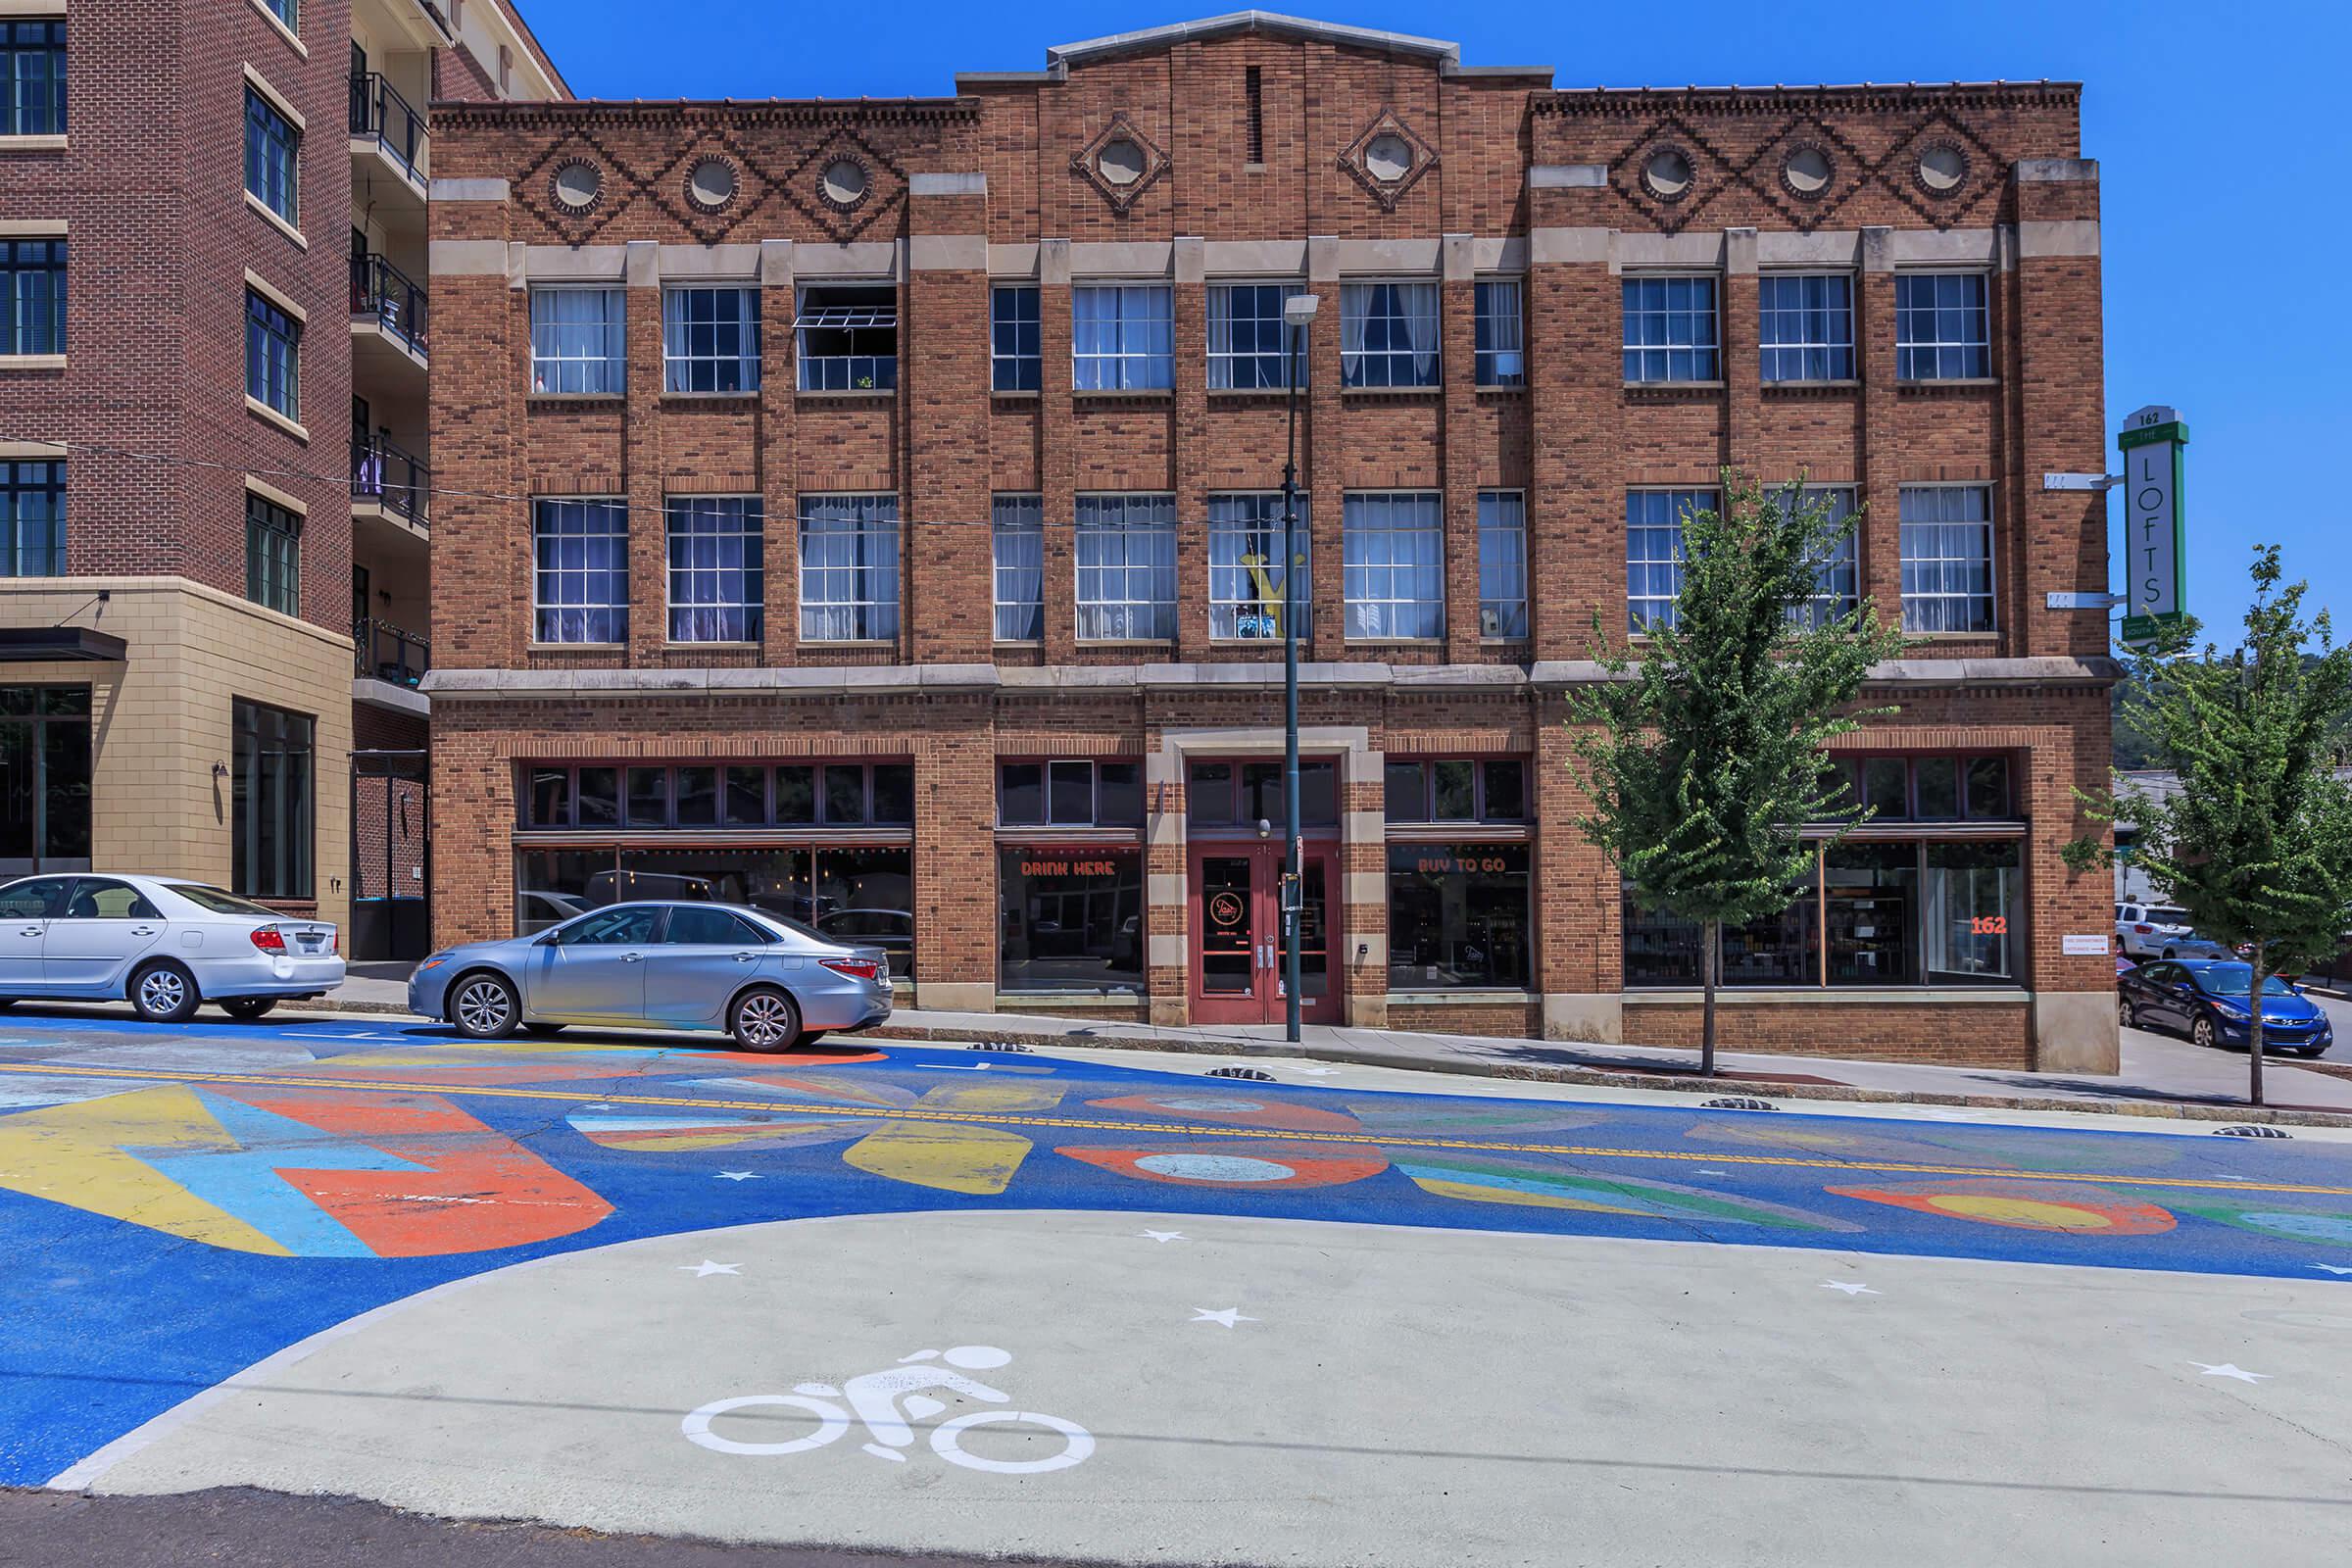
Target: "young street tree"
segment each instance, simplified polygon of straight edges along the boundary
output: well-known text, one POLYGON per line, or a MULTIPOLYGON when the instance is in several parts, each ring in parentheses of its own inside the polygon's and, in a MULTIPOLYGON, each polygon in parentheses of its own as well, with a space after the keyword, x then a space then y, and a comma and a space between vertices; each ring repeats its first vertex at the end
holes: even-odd
MULTIPOLYGON (((2304 583, 2282 586, 2278 548, 2257 546, 2251 571, 2255 598, 2244 618, 2244 642, 2231 654, 2195 646, 2199 623, 2185 619, 2127 656, 2131 676, 2127 711, 2148 740, 2154 763, 2178 774, 2179 790, 2162 800, 2140 791, 2084 795, 2090 816, 2103 821, 2130 820, 2138 830, 2132 860, 2202 935, 2247 952, 2252 970, 2247 1000, 2251 1103, 2263 1103, 2264 988, 2269 977, 2332 957, 2352 920, 2352 792, 2334 770, 2334 749, 2352 693, 2352 648, 2335 648, 2325 610, 2306 624, 2301 615, 2304 583)), ((2079 869, 2114 856, 2087 838, 2066 846, 2067 859, 2079 869)))
POLYGON ((1641 661, 1607 645, 1595 618, 1595 654, 1610 678, 1570 698, 1571 742, 1592 806, 1578 825, 1609 858, 1642 906, 1699 924, 1703 994, 1700 1071, 1713 1074, 1721 931, 1786 910, 1816 856, 1861 817, 1848 792, 1826 767, 1824 746, 1878 711, 1852 709, 1871 666, 1903 651, 1900 629, 1881 624, 1867 600, 1842 612, 1822 604, 1820 576, 1857 527, 1859 517, 1834 518, 1826 496, 1800 506, 1789 491, 1768 491, 1726 469, 1724 511, 1688 513, 1682 520, 1682 580, 1670 612, 1634 629, 1649 639, 1641 661), (1829 837, 1808 843, 1800 831, 1827 826, 1829 837))

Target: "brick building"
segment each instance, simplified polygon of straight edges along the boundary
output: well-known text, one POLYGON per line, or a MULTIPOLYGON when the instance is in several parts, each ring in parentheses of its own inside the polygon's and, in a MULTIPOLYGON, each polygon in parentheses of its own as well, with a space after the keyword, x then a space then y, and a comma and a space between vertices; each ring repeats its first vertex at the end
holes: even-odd
MULTIPOLYGON (((13 0, 0 8, 0 874, 95 867, 195 876, 339 921, 417 857, 404 828, 400 785, 353 786, 355 748, 421 749, 428 560, 421 458, 427 406, 424 274, 431 97, 547 96, 564 90, 507 0, 13 0), (376 842, 374 887, 355 888, 353 808, 376 842)), ((421 830, 421 768, 411 763, 409 826, 421 830)))
POLYGON ((1694 1038, 1696 938, 1636 910, 1577 829, 1562 694, 1594 677, 1591 628, 1633 636, 1671 600, 1679 515, 1708 501, 1726 465, 1866 510, 1855 550, 1823 569, 1825 600, 1867 598, 1919 635, 1871 694, 1900 709, 1838 751, 1880 817, 1822 862, 1782 917, 1725 937, 1730 1043, 2078 1070, 2116 1059, 2109 960, 2064 953, 2062 935, 2107 929, 2105 875, 2069 873, 2058 848, 2084 828, 2069 791, 2106 774, 2105 618, 2047 608, 2050 592, 2106 589, 2100 499, 2040 490, 2038 475, 2102 464, 2097 181, 2070 84, 1555 91, 1548 69, 1464 66, 1452 44, 1251 13, 1051 49, 1045 71, 960 75, 953 98, 447 105, 436 110, 432 258, 437 504, 433 675, 437 938, 504 936, 620 896, 739 898, 888 946, 920 1004, 1206 1021, 1277 1019, 1285 299, 1314 293, 1298 397, 1303 501, 1306 1016, 1336 1022, 1664 1044, 1694 1038))

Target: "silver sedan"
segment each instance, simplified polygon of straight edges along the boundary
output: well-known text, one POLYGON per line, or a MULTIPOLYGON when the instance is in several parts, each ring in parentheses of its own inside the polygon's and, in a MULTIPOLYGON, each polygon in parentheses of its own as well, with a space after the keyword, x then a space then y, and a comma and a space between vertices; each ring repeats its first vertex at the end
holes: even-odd
POLYGON ((748 1051, 778 1052, 829 1032, 861 1029, 886 1020, 893 1006, 888 958, 882 948, 836 943, 787 919, 750 907, 702 902, 639 902, 602 907, 531 936, 443 949, 420 963, 410 980, 409 1007, 422 1017, 444 1019, 468 1038, 501 1038, 519 1028, 546 1035, 574 1024, 727 1031, 748 1051))

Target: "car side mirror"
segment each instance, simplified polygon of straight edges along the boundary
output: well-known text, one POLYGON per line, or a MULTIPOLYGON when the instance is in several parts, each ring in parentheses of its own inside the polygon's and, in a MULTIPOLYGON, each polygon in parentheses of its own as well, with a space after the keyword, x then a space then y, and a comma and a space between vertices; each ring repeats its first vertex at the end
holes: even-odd
POLYGON ((534 942, 534 946, 541 947, 553 947, 558 945, 558 934, 552 931, 539 936, 534 942))

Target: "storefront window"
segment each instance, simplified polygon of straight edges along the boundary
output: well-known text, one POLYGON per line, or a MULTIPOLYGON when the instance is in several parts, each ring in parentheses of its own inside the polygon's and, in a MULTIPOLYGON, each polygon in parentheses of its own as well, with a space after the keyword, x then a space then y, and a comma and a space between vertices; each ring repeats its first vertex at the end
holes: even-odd
POLYGON ((2019 842, 1932 845, 1926 846, 1925 898, 1925 963, 1930 983, 2015 979, 2021 972, 2023 881, 2019 842))
POLYGON ((1834 985, 1890 986, 1912 984, 1918 976, 1915 957, 1920 846, 1916 844, 1848 843, 1830 850, 1823 875, 1829 984, 1834 985))
POLYGON ((89 869, 90 847, 92 742, 91 694, 87 686, 0 686, 0 875, 16 875, 40 870, 89 869))
POLYGON ((1143 854, 1140 847, 1101 848, 1004 847, 1000 855, 1000 991, 1007 993, 1140 990, 1144 980, 1143 854))
POLYGON ((1533 944, 1528 847, 1522 844, 1392 844, 1389 849, 1390 990, 1527 989, 1533 944))

